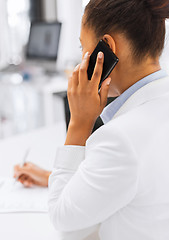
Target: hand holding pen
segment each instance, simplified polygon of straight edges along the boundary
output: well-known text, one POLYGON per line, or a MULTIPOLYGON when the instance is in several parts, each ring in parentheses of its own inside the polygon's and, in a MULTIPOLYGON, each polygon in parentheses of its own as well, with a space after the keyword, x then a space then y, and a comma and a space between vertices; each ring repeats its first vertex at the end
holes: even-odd
MULTIPOLYGON (((27 159, 30 152, 30 148, 28 148, 25 153, 21 164, 20 163, 20 167, 23 167, 25 164, 27 159)), ((14 185, 16 182, 17 182, 20 176, 17 176, 15 179, 14 185)), ((14 175, 14 177, 15 177, 15 176, 14 175)))
POLYGON ((21 183, 26 187, 39 186, 44 187, 48 187, 48 179, 51 172, 43 169, 34 164, 35 163, 26 162, 29 152, 29 150, 27 150, 23 159, 22 166, 20 165, 16 165, 14 168, 14 178, 21 183))

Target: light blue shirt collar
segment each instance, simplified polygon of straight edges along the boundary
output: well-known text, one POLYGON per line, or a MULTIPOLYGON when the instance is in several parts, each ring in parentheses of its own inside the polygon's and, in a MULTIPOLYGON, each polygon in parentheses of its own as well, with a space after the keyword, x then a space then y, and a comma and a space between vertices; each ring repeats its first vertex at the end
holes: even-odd
POLYGON ((134 84, 130 87, 105 108, 100 116, 104 124, 105 124, 111 120, 113 120, 112 119, 116 113, 121 107, 128 99, 128 98, 132 95, 139 89, 149 83, 156 80, 163 78, 167 76, 167 74, 165 70, 160 70, 158 71, 153 73, 140 80, 134 84))

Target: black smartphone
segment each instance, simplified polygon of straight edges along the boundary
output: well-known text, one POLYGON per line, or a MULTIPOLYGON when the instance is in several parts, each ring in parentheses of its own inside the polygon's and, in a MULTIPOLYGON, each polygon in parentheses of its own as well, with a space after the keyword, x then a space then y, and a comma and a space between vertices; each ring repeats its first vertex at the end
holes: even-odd
POLYGON ((87 72, 88 76, 88 79, 91 80, 94 70, 97 58, 97 56, 99 52, 103 52, 104 54, 104 59, 103 70, 99 86, 99 90, 101 87, 101 85, 104 80, 108 77, 118 62, 119 60, 118 58, 113 52, 109 46, 104 40, 100 40, 98 44, 90 57, 90 60, 87 72))

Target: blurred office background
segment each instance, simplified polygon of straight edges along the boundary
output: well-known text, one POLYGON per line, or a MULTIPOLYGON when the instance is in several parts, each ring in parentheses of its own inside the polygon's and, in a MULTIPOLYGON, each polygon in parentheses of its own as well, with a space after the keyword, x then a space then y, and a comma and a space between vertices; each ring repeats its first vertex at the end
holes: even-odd
MULTIPOLYGON (((58 122, 65 122, 65 129, 68 109, 66 99, 67 79, 74 66, 80 62, 81 58, 81 54, 79 38, 80 32, 81 19, 85 5, 89 2, 87 0, 0 0, 0 140, 10 136, 23 133, 28 132, 41 127, 54 125, 58 122), (30 44, 30 33, 33 34, 33 30, 31 30, 31 23, 35 24, 38 22, 43 22, 43 24, 61 23, 61 32, 57 41, 58 45, 57 58, 50 58, 47 53, 40 56, 35 54, 28 58, 28 43, 30 44)), ((166 22, 167 35, 164 53, 161 58, 161 64, 169 73, 169 59, 168 55, 169 47, 169 22, 166 22)), ((39 34, 32 36, 40 45, 42 40, 39 34)), ((41 51, 45 53, 45 49, 41 51)), ((48 41, 51 41, 49 36, 48 41)))

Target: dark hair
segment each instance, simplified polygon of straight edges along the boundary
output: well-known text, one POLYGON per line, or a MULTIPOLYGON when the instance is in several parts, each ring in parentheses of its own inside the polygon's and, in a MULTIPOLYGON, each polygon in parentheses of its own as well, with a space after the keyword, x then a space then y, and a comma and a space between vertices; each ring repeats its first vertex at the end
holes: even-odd
POLYGON ((91 0, 88 4, 85 9, 85 13, 84 24, 92 28, 95 32, 97 38, 101 38, 104 34, 109 33, 123 33, 130 40, 134 56, 136 61, 140 62, 145 55, 149 55, 154 58, 161 55, 162 51, 164 47, 165 37, 165 19, 169 17, 169 0, 91 0))

